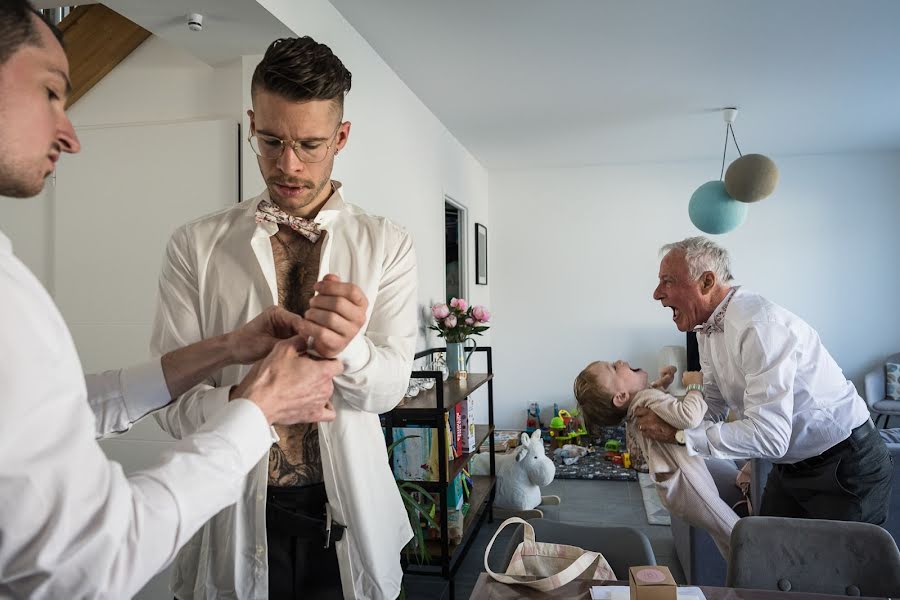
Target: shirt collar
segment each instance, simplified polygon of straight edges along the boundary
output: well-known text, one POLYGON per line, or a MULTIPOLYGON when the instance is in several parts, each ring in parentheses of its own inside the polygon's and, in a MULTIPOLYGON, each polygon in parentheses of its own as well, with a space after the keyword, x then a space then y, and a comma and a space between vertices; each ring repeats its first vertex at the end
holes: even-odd
POLYGON ((694 331, 699 333, 724 332, 724 322, 726 311, 731 300, 741 286, 733 286, 713 312, 705 323, 695 328, 694 331))

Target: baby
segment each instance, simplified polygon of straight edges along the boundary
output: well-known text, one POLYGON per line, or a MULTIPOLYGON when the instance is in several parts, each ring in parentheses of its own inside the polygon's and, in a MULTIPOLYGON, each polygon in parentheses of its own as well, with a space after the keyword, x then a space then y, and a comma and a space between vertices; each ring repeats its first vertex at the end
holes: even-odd
POLYGON ((650 473, 662 501, 671 513, 709 532, 723 556, 727 559, 731 532, 739 517, 720 497, 703 458, 689 455, 684 445, 666 444, 645 438, 638 429, 632 414, 637 407, 647 407, 679 431, 699 426, 708 410, 702 391, 702 372, 685 372, 683 380, 689 391, 681 401, 665 391, 672 382, 676 368, 670 366, 661 370, 659 379, 650 385, 646 371, 632 368, 627 362, 620 360, 612 363, 599 361, 591 363, 576 378, 574 386, 575 396, 587 421, 594 425, 616 425, 625 419, 648 463, 650 473))

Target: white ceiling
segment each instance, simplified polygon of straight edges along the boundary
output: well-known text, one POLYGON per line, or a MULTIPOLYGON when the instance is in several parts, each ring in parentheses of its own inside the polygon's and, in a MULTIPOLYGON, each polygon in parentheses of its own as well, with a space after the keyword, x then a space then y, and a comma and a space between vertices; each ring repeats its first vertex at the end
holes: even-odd
POLYGON ((330 0, 343 15, 445 125, 486 167, 496 169, 681 160, 721 156, 725 127, 717 109, 734 104, 742 109, 734 128, 742 151, 778 155, 898 149, 900 140, 900 0, 631 0, 613 1, 589 0, 330 0))
POLYGON ((263 54, 268 46, 274 39, 296 35, 292 31, 253 0, 102 0, 105 5, 174 45, 189 52, 211 65, 216 65, 236 59, 243 55, 263 54), (203 14, 203 30, 198 32, 191 31, 187 26, 187 16, 190 12, 203 14))

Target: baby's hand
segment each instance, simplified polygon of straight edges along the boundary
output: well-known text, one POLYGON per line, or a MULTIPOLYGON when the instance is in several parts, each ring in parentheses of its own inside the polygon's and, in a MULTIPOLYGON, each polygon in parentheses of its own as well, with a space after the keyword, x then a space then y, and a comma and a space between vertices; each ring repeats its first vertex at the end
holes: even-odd
POLYGON ((703 375, 701 371, 693 371, 691 372, 685 372, 683 375, 683 385, 686 386, 694 384, 703 385, 703 375))
POLYGON ((667 389, 674 381, 674 376, 677 371, 677 367, 669 365, 660 369, 658 380, 653 383, 652 387, 663 390, 667 389))

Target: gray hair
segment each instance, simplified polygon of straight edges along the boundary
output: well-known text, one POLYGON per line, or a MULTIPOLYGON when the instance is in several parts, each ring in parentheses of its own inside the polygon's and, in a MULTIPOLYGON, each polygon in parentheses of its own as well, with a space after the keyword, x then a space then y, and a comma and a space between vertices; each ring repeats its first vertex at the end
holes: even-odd
POLYGON ((733 280, 730 265, 730 258, 727 250, 721 247, 714 242, 703 236, 696 236, 665 245, 660 249, 660 255, 664 256, 674 250, 679 250, 684 252, 690 276, 694 279, 699 278, 704 272, 709 271, 715 274, 719 283, 727 284, 733 280))

